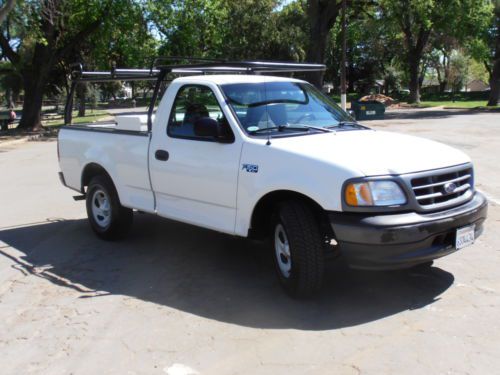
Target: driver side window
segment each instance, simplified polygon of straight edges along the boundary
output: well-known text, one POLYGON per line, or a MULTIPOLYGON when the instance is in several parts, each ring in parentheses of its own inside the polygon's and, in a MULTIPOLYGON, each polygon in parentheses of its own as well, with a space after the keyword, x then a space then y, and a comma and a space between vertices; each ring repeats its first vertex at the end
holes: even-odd
POLYGON ((205 118, 211 118, 217 121, 219 127, 226 129, 230 128, 216 98, 211 89, 205 86, 195 85, 187 85, 180 88, 175 99, 167 128, 168 135, 175 138, 183 138, 197 140, 203 140, 212 141, 214 138, 195 134, 195 127, 194 125, 196 121, 205 118))

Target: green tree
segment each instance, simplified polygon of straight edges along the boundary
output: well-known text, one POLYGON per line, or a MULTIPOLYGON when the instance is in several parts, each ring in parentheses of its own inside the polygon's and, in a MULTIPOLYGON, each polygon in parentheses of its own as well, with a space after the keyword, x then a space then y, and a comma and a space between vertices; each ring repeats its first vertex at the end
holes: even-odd
POLYGON ((90 35, 97 30, 102 23, 104 18, 109 16, 111 1, 104 2, 96 0, 89 1, 77 0, 50 0, 36 1, 27 0, 18 4, 17 11, 12 21, 16 27, 16 35, 11 35, 4 25, 0 34, 0 46, 4 55, 8 59, 23 78, 24 100, 22 118, 18 128, 26 129, 41 128, 41 111, 43 95, 48 90, 51 74, 59 62, 86 39, 90 35), (21 45, 14 48, 11 42, 15 37, 21 41, 21 45))
POLYGON ((211 57, 219 56, 222 51, 224 43, 221 26, 226 16, 226 11, 220 0, 149 0, 146 5, 147 16, 161 40, 160 54, 166 56, 182 56, 211 57))
POLYGON ((101 69, 108 70, 113 64, 117 67, 149 67, 153 59, 157 53, 158 41, 152 34, 149 29, 146 7, 142 5, 142 2, 137 0, 113 0, 113 6, 112 19, 102 23, 99 29, 99 33, 95 33, 90 36, 81 51, 84 58, 90 67, 97 69, 101 69))
POLYGON ((225 10, 225 18, 222 23, 223 33, 225 44, 223 52, 229 59, 277 59, 271 48, 273 41, 279 39, 276 26, 277 16, 277 12, 274 12, 279 2, 275 0, 241 0, 237 1, 229 0, 223 0, 222 3, 225 10))
POLYGON ((274 11, 271 13, 273 17, 273 25, 275 30, 270 41, 270 58, 292 61, 305 61, 308 38, 308 21, 306 11, 306 0, 297 0, 286 5, 279 11, 274 11))
POLYGON ((451 60, 453 52, 459 45, 457 39, 452 36, 444 34, 440 34, 433 37, 430 43, 430 51, 427 56, 430 62, 430 66, 435 69, 439 85, 439 91, 442 93, 448 88, 450 79, 451 60))
POLYGON ((232 59, 245 59, 276 58, 274 51, 283 52, 282 45, 277 42, 279 38, 277 30, 277 25, 279 12, 275 11, 278 4, 277 0, 243 0, 239 1, 223 0, 159 0, 157 1, 148 1, 147 6, 148 17, 161 37, 160 55, 169 56, 187 56, 232 59))
POLYGON ((448 77, 452 92, 459 92, 467 82, 469 78, 469 72, 470 58, 466 56, 462 53, 457 50, 451 54, 450 59, 449 70, 448 77))
POLYGON ((420 88, 419 79, 421 75, 421 65, 426 47, 433 32, 443 33, 462 39, 467 36, 477 35, 484 26, 490 16, 492 4, 489 0, 451 0, 447 1, 429 0, 379 0, 382 17, 393 26, 395 31, 400 31, 404 35, 405 59, 405 64, 409 77, 409 85, 410 93, 409 102, 420 102, 420 88))
MULTIPOLYGON (((158 42, 150 32, 144 10, 140 2, 125 0, 114 0, 113 7, 118 10, 111 21, 103 22, 99 29, 99 33, 94 33, 76 49, 63 60, 68 74, 69 70, 68 64, 75 62, 81 62, 89 70, 108 70, 113 66, 119 68, 128 67, 149 68, 157 52, 158 42)), ((85 85, 78 85, 76 95, 78 102, 79 116, 84 116, 87 101, 95 97, 95 88, 91 86, 84 88, 85 85)), ((141 82, 132 82, 133 96, 137 88, 146 85, 141 82)), ((106 93, 111 85, 102 85, 100 86, 106 93)))
MULTIPOLYGON (((376 80, 388 77, 388 84, 384 89, 386 93, 395 89, 399 82, 398 61, 402 39, 400 35, 394 32, 380 16, 375 3, 369 2, 353 3, 348 9, 347 46, 347 75, 348 91, 353 92, 357 88, 359 93, 363 93, 374 86, 376 80)), ((341 37, 340 26, 338 22, 332 29, 327 50, 327 70, 326 77, 335 82, 339 83, 339 77, 341 49, 342 42, 341 37)))

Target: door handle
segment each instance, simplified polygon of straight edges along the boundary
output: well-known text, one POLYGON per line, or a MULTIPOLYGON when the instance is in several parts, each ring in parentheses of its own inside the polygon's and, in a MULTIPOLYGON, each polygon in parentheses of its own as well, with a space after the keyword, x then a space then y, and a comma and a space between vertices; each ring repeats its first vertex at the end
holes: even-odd
POLYGON ((165 150, 157 150, 155 153, 155 158, 158 160, 163 161, 167 161, 169 158, 169 153, 165 150))

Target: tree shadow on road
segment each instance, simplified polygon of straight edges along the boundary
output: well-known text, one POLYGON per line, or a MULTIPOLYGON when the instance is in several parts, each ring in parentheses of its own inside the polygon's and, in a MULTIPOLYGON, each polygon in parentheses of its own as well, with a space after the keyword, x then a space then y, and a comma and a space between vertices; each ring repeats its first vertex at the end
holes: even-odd
POLYGON ((86 220, 56 221, 0 230, 0 239, 5 245, 0 248, 0 254, 11 259, 14 267, 31 277, 41 277, 59 286, 74 289, 76 298, 104 298, 108 295, 124 295, 170 307, 210 319, 249 327, 282 329, 323 330, 353 326, 384 318, 403 311, 421 308, 434 302, 454 281, 454 275, 435 267, 425 274, 406 272, 369 272, 349 270, 337 262, 328 266, 328 275, 322 292, 311 300, 293 300, 286 296, 276 280, 269 254, 263 247, 251 245, 248 241, 147 215, 136 215, 134 226, 128 238, 120 242, 107 242, 99 240, 91 233, 86 220))

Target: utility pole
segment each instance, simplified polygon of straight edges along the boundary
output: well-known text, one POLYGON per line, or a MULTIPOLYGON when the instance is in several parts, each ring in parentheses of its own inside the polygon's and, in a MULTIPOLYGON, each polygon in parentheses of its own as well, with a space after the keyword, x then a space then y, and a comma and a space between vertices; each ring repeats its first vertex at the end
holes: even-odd
POLYGON ((341 107, 345 112, 347 103, 346 92, 346 49, 347 45, 346 40, 346 0, 342 0, 342 13, 341 17, 342 27, 342 47, 341 70, 341 107))

